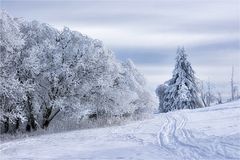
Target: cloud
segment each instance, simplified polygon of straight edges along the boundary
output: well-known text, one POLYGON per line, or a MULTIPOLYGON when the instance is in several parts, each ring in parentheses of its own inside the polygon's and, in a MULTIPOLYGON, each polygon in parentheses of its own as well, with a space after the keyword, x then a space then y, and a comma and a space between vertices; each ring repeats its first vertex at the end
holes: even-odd
POLYGON ((213 40, 221 40, 228 39, 232 37, 240 36, 239 16, 238 0, 228 0, 227 2, 223 0, 213 0, 209 1, 203 0, 170 0, 158 0, 138 1, 134 0, 130 1, 118 1, 100 0, 96 1, 92 0, 88 1, 76 0, 62 1, 52 0, 48 1, 40 0, 33 1, 25 0, 2 0, 2 7, 7 9, 16 16, 22 16, 31 19, 37 19, 54 25, 59 27, 68 26, 81 32, 100 39, 105 43, 111 47, 120 46, 118 47, 127 46, 139 47, 136 45, 146 45, 152 47, 157 45, 161 47, 173 47, 172 44, 179 45, 202 45, 202 43, 212 43, 213 40))
POLYGON ((200 46, 206 44, 210 44, 218 42, 218 43, 235 40, 239 38, 239 34, 237 32, 231 33, 213 33, 209 32, 201 33, 192 33, 170 32, 143 32, 129 28, 105 27, 98 26, 90 27, 92 26, 86 27, 74 27, 73 25, 72 29, 80 31, 86 34, 99 39, 104 40, 105 44, 111 47, 129 47, 133 48, 140 47, 150 48, 154 47, 165 48, 172 48, 178 45, 185 45, 190 47, 195 46, 200 46))
MULTIPOLYGON (((199 75, 199 78, 204 79, 208 77, 213 81, 222 86, 226 85, 232 64, 236 67, 236 70, 240 70, 240 22, 239 24, 240 16, 240 0, 121 0, 70 0, 66 1, 60 0, 20 0, 1 0, 1 7, 5 9, 16 17, 24 17, 29 20, 36 19, 50 24, 60 29, 67 26, 91 37, 102 40, 106 46, 114 51, 119 59, 124 60, 130 57, 136 63, 139 68, 146 76, 150 83, 151 88, 171 77, 171 72, 174 65, 175 52, 178 46, 185 46, 191 62, 199 75)), ((240 72, 236 72, 236 74, 240 76, 240 72)))

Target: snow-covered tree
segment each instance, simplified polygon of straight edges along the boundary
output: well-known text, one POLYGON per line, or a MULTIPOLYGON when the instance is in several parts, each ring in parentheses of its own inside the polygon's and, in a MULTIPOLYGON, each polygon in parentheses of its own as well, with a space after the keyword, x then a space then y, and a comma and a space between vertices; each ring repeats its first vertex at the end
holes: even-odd
POLYGON ((220 92, 217 92, 217 98, 216 96, 217 102, 217 104, 222 104, 223 103, 222 98, 222 96, 220 92))
POLYGON ((19 127, 20 122, 25 121, 24 104, 23 103, 25 96, 24 91, 25 87, 21 85, 17 79, 16 80, 17 71, 16 69, 21 59, 20 52, 23 47, 24 42, 21 38, 21 34, 19 30, 19 24, 13 19, 4 11, 1 13, 0 26, 1 30, 0 34, 1 38, 0 41, 0 51, 1 49, 0 56, 0 117, 1 131, 4 133, 11 132, 15 132, 19 127))
POLYGON ((205 98, 206 106, 210 106, 211 104, 212 103, 213 103, 216 98, 214 95, 213 91, 212 90, 212 86, 209 80, 207 83, 207 90, 205 94, 205 98))
POLYGON ((192 109, 200 107, 203 107, 202 103, 199 96, 199 91, 195 74, 192 68, 190 63, 187 59, 187 56, 184 48, 180 48, 177 50, 177 54, 175 68, 173 72, 173 76, 169 81, 165 82, 166 87, 164 87, 164 88, 160 86, 157 91, 157 93, 160 99, 160 111, 162 112, 166 112, 174 110, 183 109, 192 109))
POLYGON ((215 92, 214 89, 215 88, 213 84, 213 83, 208 80, 209 81, 204 82, 206 81, 201 81, 201 84, 199 88, 200 88, 200 96, 202 101, 204 105, 204 107, 208 107, 209 106, 215 102, 219 103, 219 102, 221 98, 221 97, 218 92, 215 92))
POLYGON ((164 107, 164 102, 165 90, 166 90, 168 86, 166 84, 162 84, 160 85, 156 88, 155 92, 159 99, 159 103, 158 110, 160 112, 165 112, 164 107))
POLYGON ((27 120, 26 119, 26 115, 24 111, 24 103, 23 103, 25 98, 24 95, 24 87, 19 84, 14 78, 5 78, 0 76, 0 116, 1 132, 3 133, 14 132, 19 129, 20 123, 22 123, 27 120))
MULTIPOLYGON (((23 113, 25 120, 23 124, 27 131, 32 131, 41 127, 47 129, 52 122, 59 122, 67 121, 70 123, 71 118, 82 120, 82 117, 96 117, 97 120, 102 119, 106 119, 110 122, 112 117, 127 117, 136 116, 151 112, 154 103, 150 94, 146 88, 144 77, 138 71, 131 61, 124 63, 117 61, 112 51, 105 48, 101 41, 92 39, 86 36, 65 27, 62 32, 46 24, 35 21, 28 22, 21 19, 11 18, 5 11, 1 16, 1 41, 1 69, 1 85, 2 91, 0 94, 6 96, 5 91, 10 93, 9 98, 16 98, 10 101, 15 103, 10 106, 17 108, 22 107, 16 111, 23 113), (8 80, 15 84, 10 89, 8 80), (15 96, 19 94, 23 96, 15 96)), ((4 110, 8 108, 2 103, 4 99, 0 99, 1 105, 1 109, 4 110)))
POLYGON ((237 99, 239 99, 239 86, 235 80, 234 73, 235 75, 234 70, 234 66, 232 66, 231 81, 230 80, 231 86, 231 96, 230 100, 233 101, 237 99))

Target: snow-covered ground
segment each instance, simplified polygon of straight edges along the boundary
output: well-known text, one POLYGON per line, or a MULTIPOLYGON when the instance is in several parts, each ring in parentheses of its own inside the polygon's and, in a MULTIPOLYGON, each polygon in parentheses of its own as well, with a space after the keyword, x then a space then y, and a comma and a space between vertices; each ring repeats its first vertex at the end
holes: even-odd
POLYGON ((83 160, 97 160, 121 159, 144 160, 215 160, 240 159, 240 100, 235 102, 219 105, 212 107, 193 110, 184 110, 160 114, 155 115, 153 119, 146 120, 132 123, 127 125, 105 128, 83 130, 40 136, 7 142, 0 145, 0 160, 36 160, 40 159, 47 160, 83 160))

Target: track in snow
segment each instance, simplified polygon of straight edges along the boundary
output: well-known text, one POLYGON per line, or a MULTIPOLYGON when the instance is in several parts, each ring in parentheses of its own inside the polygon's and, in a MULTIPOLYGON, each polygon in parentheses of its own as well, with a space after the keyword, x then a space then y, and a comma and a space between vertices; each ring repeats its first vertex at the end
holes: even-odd
POLYGON ((239 142, 234 139, 231 140, 230 138, 225 139, 220 137, 214 136, 209 136, 202 133, 193 133, 192 131, 185 128, 186 124, 188 120, 184 115, 179 113, 171 114, 165 114, 165 122, 163 126, 159 132, 158 138, 159 146, 166 150, 170 154, 175 155, 177 159, 194 160, 203 160, 207 159, 212 160, 217 159, 215 160, 224 159, 240 159, 240 146, 239 142))

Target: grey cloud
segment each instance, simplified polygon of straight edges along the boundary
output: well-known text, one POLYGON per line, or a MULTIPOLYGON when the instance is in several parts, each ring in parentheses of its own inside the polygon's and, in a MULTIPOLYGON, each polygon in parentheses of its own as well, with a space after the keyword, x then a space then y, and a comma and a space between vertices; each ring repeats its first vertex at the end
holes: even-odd
MULTIPOLYGON (((119 59, 123 60, 130 58, 137 64, 144 66, 157 65, 173 66, 176 50, 179 45, 185 45, 188 54, 191 61, 194 66, 205 66, 213 69, 207 72, 203 72, 202 76, 214 75, 214 70, 218 70, 218 66, 227 67, 234 65, 239 68, 240 57, 239 53, 240 47, 240 17, 239 0, 130 0, 97 0, 70 0, 66 1, 60 0, 1 0, 1 8, 5 9, 14 16, 19 17, 23 17, 29 20, 36 19, 56 26, 70 26, 74 28, 89 28, 94 27, 98 29, 105 28, 104 33, 100 33, 99 37, 104 36, 105 44, 111 44, 110 47, 116 54, 119 59), (171 43, 167 46, 161 45, 151 45, 149 44, 157 39, 159 44, 164 42, 171 43), (180 40, 194 41, 194 44, 174 44, 182 41, 180 40), (211 38, 206 40, 201 40, 201 37, 195 35, 202 35, 208 36, 211 38), (122 35, 126 30, 127 34, 119 38, 115 36, 119 34, 119 29, 122 35), (210 37, 221 34, 220 38, 210 37), (151 35, 144 38, 142 35, 151 35), (159 35, 164 37, 155 38, 159 35), (172 36, 164 38, 165 35, 172 36), (132 43, 125 47, 127 43, 132 43), (122 38, 129 41, 125 42, 122 38), (129 34, 133 36, 128 38, 129 34), (131 46, 133 44, 137 45, 131 46)), ((166 78, 166 72, 156 72, 155 75, 162 75, 166 78)), ((226 72, 221 72, 218 75, 222 73, 222 77, 226 77, 226 72)), ((95 33, 94 36, 99 33, 95 33)))
POLYGON ((207 24, 213 21, 213 25, 217 15, 215 14, 223 13, 218 16, 223 20, 228 22, 236 19, 237 13, 231 15, 229 4, 233 4, 237 1, 228 1, 228 3, 223 3, 224 1, 214 0, 203 3, 203 1, 196 0, 198 1, 183 0, 179 1, 175 0, 169 1, 165 0, 155 1, 93 1, 53 1, 55 0, 49 1, 23 1, 3 0, 1 5, 17 15, 23 15, 29 18, 29 12, 31 12, 31 16, 38 18, 40 14, 48 16, 43 19, 54 21, 60 21, 72 23, 87 24, 93 24, 91 25, 102 23, 116 25, 128 23, 133 24, 142 24, 142 28, 149 26, 159 26, 155 28, 161 28, 161 25, 165 26, 166 24, 169 28, 176 27, 173 25, 188 27, 192 25, 195 27, 199 24, 202 29, 205 26, 200 23, 207 24), (230 15, 225 17, 221 15, 230 15), (207 17, 203 17, 207 15, 207 17))
MULTIPOLYGON (((209 65, 207 64, 218 65, 230 65, 234 62, 231 61, 229 62, 227 57, 231 56, 231 57, 236 59, 236 58, 240 61, 240 57, 239 53, 240 47, 239 39, 231 39, 233 40, 226 41, 222 41, 209 44, 199 45, 192 47, 185 46, 186 50, 186 51, 193 62, 199 64, 204 64, 209 65)), ((116 53, 117 57, 123 60, 129 58, 133 59, 136 63, 145 64, 160 64, 164 65, 173 63, 178 45, 177 43, 174 47, 169 49, 159 48, 140 48, 142 47, 136 48, 113 48, 113 51, 116 53)))
POLYGON ((142 64, 168 64, 172 62, 173 62, 172 57, 173 53, 174 55, 176 51, 176 49, 170 49, 152 48, 153 49, 147 48, 118 48, 114 49, 113 47, 113 50, 118 58, 122 60, 128 59, 128 58, 132 59, 135 63, 142 64))

